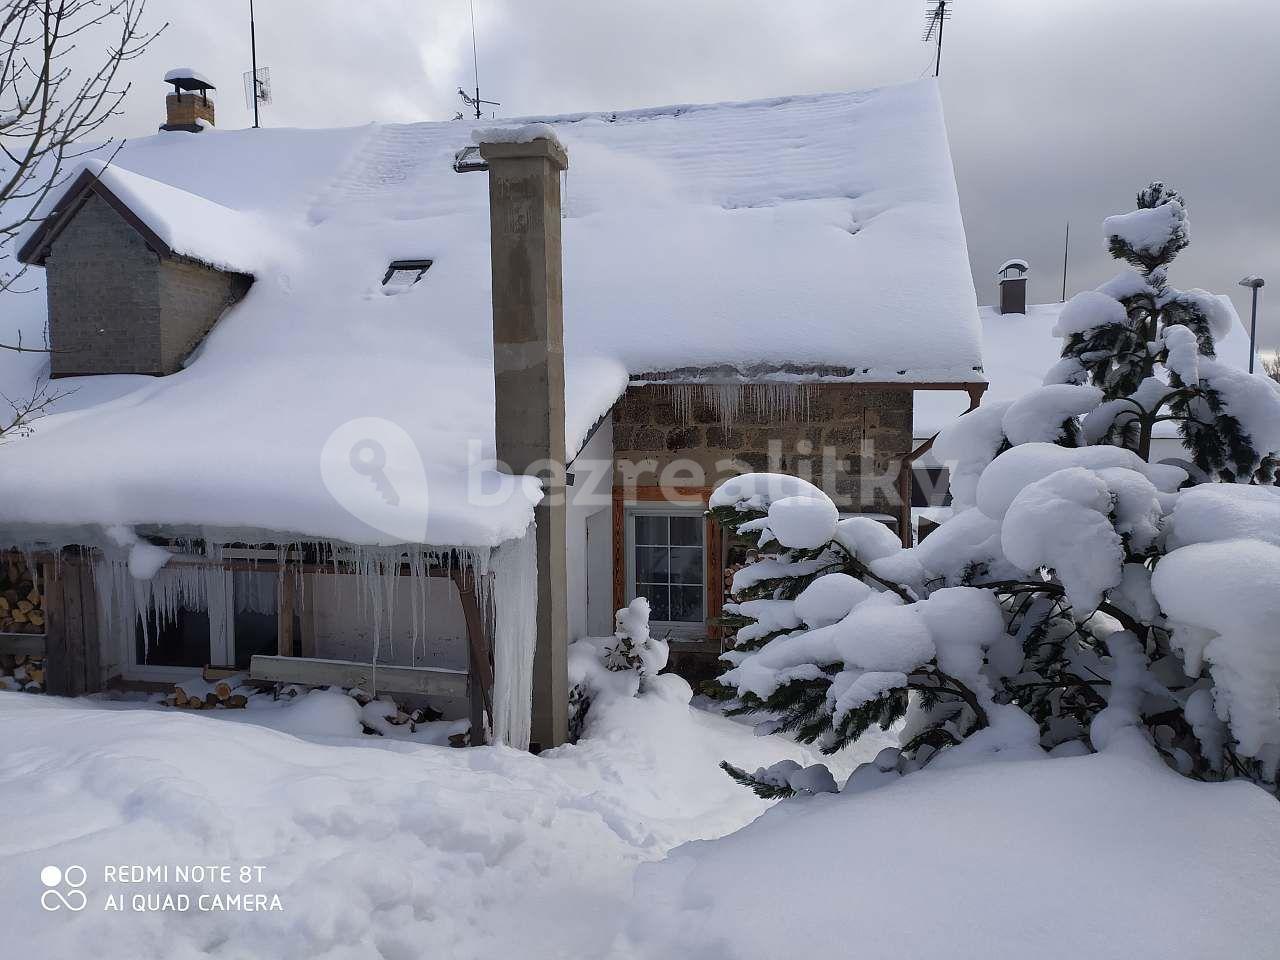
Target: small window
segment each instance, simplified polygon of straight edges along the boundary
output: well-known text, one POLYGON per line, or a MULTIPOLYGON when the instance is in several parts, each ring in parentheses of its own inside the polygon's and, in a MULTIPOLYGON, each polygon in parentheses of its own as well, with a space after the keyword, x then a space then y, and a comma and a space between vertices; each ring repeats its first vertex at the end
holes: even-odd
POLYGON ((138 616, 135 629, 136 663, 141 666, 200 668, 210 662, 211 644, 211 627, 208 611, 179 608, 171 620, 157 615, 152 609, 138 616), (144 626, 143 615, 148 619, 144 626))
POLYGON ((914 466, 911 473, 912 489, 912 498, 911 505, 916 508, 949 506, 951 502, 948 473, 944 467, 934 467, 914 466))
POLYGON ((432 266, 433 261, 429 259, 420 259, 416 260, 398 260, 390 262, 382 281, 386 293, 396 293, 401 292, 411 287, 419 281, 432 266))
POLYGON ((704 633, 706 617, 706 572, 704 536, 705 522, 701 512, 660 512, 646 510, 632 512, 628 529, 628 558, 630 597, 644 596, 650 601, 651 621, 658 625, 655 636, 669 631, 679 636, 700 636, 704 633))

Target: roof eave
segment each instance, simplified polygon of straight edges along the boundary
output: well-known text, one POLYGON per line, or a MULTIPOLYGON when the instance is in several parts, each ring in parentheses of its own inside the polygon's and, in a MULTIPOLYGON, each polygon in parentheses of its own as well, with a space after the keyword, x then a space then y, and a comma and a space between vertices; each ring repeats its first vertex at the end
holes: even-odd
POLYGON ((150 248, 163 257, 174 256, 171 247, 153 230, 91 170, 85 168, 64 192, 52 211, 48 214, 18 251, 17 259, 25 265, 45 266, 51 246, 77 213, 90 194, 96 194, 106 202, 132 227, 142 236, 150 248))

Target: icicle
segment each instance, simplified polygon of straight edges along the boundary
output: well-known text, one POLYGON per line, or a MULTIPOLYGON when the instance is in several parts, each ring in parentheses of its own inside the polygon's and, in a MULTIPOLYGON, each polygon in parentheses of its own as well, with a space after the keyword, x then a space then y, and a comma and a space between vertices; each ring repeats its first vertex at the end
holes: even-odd
POLYGON ((493 720, 495 739, 519 750, 528 749, 531 732, 533 665, 537 631, 537 561, 535 527, 532 523, 521 539, 503 544, 494 554, 493 608, 495 612, 493 720))

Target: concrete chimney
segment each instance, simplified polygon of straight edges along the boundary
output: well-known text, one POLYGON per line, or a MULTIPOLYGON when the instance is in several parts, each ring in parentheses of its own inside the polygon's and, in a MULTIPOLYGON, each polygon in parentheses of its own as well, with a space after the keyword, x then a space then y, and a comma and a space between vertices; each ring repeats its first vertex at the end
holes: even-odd
POLYGON ((999 309, 1001 314, 1025 314, 1027 302, 1027 275, 1029 267, 1026 261, 1021 259, 1010 259, 997 270, 1000 292, 999 309))
POLYGON ((173 86, 173 92, 166 95, 166 122, 158 129, 165 131, 198 132, 215 124, 214 101, 208 94, 216 88, 198 71, 186 67, 170 70, 164 77, 165 82, 173 86))
POLYGON ((514 474, 536 473, 543 478, 546 497, 535 511, 538 576, 537 640, 533 676, 532 742, 544 749, 562 744, 568 737, 566 510, 564 484, 565 442, 560 175, 568 166, 566 153, 556 140, 541 137, 522 142, 482 142, 478 149, 489 170, 493 328, 496 413, 496 456, 514 474))

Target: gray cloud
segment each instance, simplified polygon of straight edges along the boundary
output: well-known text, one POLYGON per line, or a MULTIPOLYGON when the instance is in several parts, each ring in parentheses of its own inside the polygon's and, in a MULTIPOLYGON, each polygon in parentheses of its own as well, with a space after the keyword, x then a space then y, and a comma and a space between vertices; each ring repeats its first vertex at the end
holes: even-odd
MULTIPOLYGON (((947 29, 942 85, 979 299, 993 299, 992 270, 1008 256, 1024 256, 1033 264, 1032 299, 1059 298, 1063 223, 1073 221, 1069 293, 1098 283, 1115 271, 1099 235, 1102 217, 1130 208, 1135 190, 1155 176, 1184 191, 1192 214, 1193 244, 1175 267, 1174 283, 1232 293, 1247 320, 1248 294, 1234 285, 1246 273, 1262 273, 1280 288, 1280 189, 1272 172, 1280 139, 1280 23, 1263 0, 1018 0, 959 0, 947 29)), ((930 51, 918 42, 924 4, 894 0, 811 0, 783 4, 758 0, 475 0, 482 87, 510 116, 858 88, 913 79, 929 71, 930 51)), ((388 0, 288 2, 261 0, 258 5, 259 61, 272 67, 276 101, 264 114, 272 125, 345 125, 377 120, 446 119, 461 107, 455 88, 472 85, 468 0, 388 0)), ((153 18, 173 23, 148 56, 133 66, 134 89, 114 130, 121 135, 145 135, 159 122, 162 72, 175 64, 195 65, 220 83, 219 125, 248 125, 240 84, 248 63, 247 5, 150 0, 153 18)), ((1280 309, 1263 307, 1263 344, 1280 347, 1280 309)))

